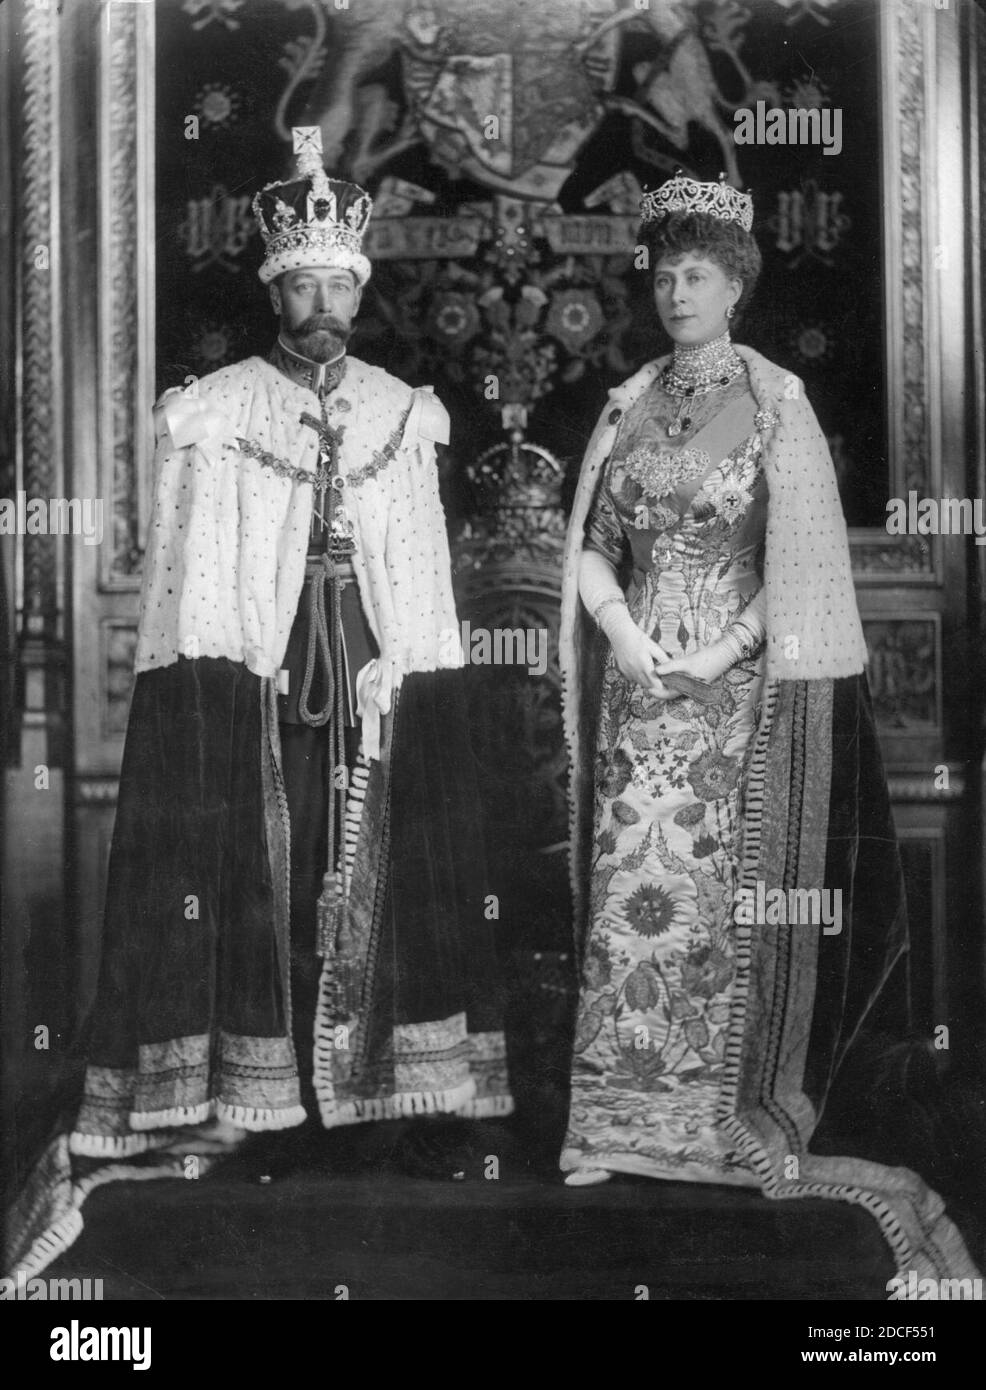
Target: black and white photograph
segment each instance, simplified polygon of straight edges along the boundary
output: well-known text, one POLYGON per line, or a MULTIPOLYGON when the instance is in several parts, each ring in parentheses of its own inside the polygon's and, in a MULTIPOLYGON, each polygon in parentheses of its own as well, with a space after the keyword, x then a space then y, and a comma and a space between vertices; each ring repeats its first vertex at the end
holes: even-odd
POLYGON ((982 1300, 986 1257, 986 429, 982 238, 986 132, 986 12, 977 0, 0 0, 0 796, 3 1245, 0 1298, 44 1305, 32 1357, 149 1368, 181 1339, 146 1325, 163 1303, 656 1301, 690 1306, 680 1332, 704 1336, 701 1305, 784 1305, 785 1364, 947 1362, 930 1303, 982 1300))

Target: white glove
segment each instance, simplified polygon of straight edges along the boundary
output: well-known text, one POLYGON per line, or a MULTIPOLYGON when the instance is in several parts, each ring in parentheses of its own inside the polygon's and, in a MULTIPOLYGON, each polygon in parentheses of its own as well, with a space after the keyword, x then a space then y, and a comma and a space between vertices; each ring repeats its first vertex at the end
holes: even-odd
POLYGON ((674 693, 666 688, 654 675, 655 664, 668 661, 667 654, 633 621, 611 563, 597 551, 585 548, 581 556, 579 574, 579 589, 583 602, 609 640, 617 667, 625 678, 660 698, 674 698, 674 693))

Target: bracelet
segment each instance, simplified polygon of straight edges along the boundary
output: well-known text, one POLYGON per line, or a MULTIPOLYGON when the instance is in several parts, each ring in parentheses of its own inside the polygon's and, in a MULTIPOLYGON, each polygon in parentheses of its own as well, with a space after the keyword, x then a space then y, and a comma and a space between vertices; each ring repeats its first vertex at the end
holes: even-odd
POLYGON ((746 635, 737 639, 741 649, 743 659, 749 660, 756 656, 765 644, 763 636, 755 632, 751 632, 746 628, 746 635))
POLYGON ((599 603, 593 611, 593 617, 597 625, 601 625, 601 614, 605 608, 613 604, 620 604, 626 607, 626 600, 624 596, 612 596, 599 603))
POLYGON ((764 637, 752 631, 740 622, 736 622, 723 632, 720 640, 725 642, 732 650, 736 660, 749 660, 756 656, 764 645, 764 637))
POLYGON ((758 656, 763 650, 765 646, 765 639, 762 637, 751 637, 745 648, 745 654, 747 659, 752 659, 758 656))

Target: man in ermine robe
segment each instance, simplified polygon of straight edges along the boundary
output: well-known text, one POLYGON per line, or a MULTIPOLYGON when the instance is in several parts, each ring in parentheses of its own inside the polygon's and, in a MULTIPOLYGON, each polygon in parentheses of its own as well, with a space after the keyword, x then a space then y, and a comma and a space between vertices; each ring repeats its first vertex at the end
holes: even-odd
POLYGON ((413 388, 345 352, 370 265, 361 248, 372 205, 363 189, 328 177, 308 134, 296 132, 297 178, 265 187, 253 202, 267 251, 260 271, 281 326, 273 349, 165 394, 158 403, 154 506, 146 554, 133 698, 109 874, 102 971, 87 1043, 86 1090, 69 1144, 77 1155, 117 1159, 186 1143, 190 1128, 277 1132, 310 1121, 326 1127, 418 1115, 489 1116, 510 1111, 491 929, 484 916, 484 858, 458 670, 449 668, 449 635, 458 631, 434 447, 448 439, 448 415, 429 387, 413 388))

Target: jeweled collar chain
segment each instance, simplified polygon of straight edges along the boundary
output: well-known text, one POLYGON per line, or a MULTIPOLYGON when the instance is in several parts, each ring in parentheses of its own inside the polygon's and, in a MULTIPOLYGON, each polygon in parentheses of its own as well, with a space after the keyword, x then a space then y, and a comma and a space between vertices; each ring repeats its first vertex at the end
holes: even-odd
POLYGON ((663 370, 661 378, 662 385, 669 394, 679 397, 675 418, 667 425, 667 433, 672 439, 691 427, 692 417, 683 415, 685 401, 727 385, 738 376, 743 369, 742 360, 733 348, 728 332, 710 342, 692 347, 676 345, 672 362, 663 370))
POLYGON ((722 378, 732 378, 742 367, 742 361, 731 344, 730 334, 726 332, 718 338, 697 346, 675 346, 672 362, 664 371, 665 383, 674 395, 694 393, 723 384, 722 378))
POLYGON ((340 383, 345 373, 347 360, 345 350, 329 363, 318 363, 290 349, 279 336, 268 357, 268 361, 291 380, 318 395, 324 395, 334 390, 340 383))

